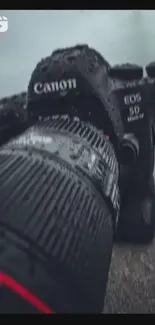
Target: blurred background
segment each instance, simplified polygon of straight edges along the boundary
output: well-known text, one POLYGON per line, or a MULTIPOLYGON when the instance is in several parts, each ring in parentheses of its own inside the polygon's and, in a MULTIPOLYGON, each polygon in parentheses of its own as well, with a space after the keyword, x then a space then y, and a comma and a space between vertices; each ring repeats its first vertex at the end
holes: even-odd
POLYGON ((40 58, 49 55, 55 48, 64 47, 79 43, 87 43, 100 51, 111 64, 122 62, 131 62, 145 65, 150 61, 155 59, 155 10, 0 10, 0 16, 7 16, 9 24, 8 32, 0 33, 0 44, 1 48, 0 57, 0 97, 22 91, 26 89, 31 72, 37 62, 40 58))

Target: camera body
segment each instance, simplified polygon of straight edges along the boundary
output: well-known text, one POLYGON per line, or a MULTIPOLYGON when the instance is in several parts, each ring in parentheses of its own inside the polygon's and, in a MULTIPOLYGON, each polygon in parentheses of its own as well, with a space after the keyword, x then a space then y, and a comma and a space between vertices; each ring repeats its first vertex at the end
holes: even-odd
MULTIPOLYGON (((46 120, 51 114, 56 115, 63 115, 67 113, 70 118, 77 116, 80 120, 95 126, 97 129, 102 130, 107 134, 115 148, 115 151, 120 168, 120 177, 119 184, 121 195, 121 206, 118 227, 116 219, 114 223, 117 227, 117 231, 115 237, 120 240, 142 243, 150 242, 154 236, 154 216, 152 211, 154 206, 154 181, 153 177, 154 159, 154 117, 153 112, 154 102, 154 65, 148 65, 146 69, 148 73, 148 78, 143 78, 143 68, 135 65, 127 64, 112 67, 100 56, 100 62, 104 63, 105 73, 102 73, 102 83, 104 90, 104 102, 99 104, 99 98, 92 96, 91 89, 91 84, 87 89, 79 73, 78 80, 75 75, 69 74, 69 78, 63 77, 63 82, 58 77, 58 81, 46 80, 45 84, 40 80, 38 75, 32 78, 34 85, 30 81, 29 89, 33 91, 28 91, 28 113, 24 108, 26 100, 26 92, 13 96, 1 100, 1 114, 5 121, 1 118, 3 126, 6 126, 6 131, 2 130, 1 143, 2 144, 12 137, 22 132, 30 125, 40 119, 40 116, 46 120), (117 120, 119 125, 121 119, 124 126, 124 137, 123 134, 118 145, 119 131, 119 127, 117 129, 117 120), (115 125, 109 123, 111 111, 114 111, 113 122, 115 119, 115 125), (51 95, 52 89, 52 112, 47 102, 51 99, 51 95), (109 107, 106 115, 104 106, 109 107), (112 136, 116 133, 115 140, 112 136), (66 91, 67 97, 63 96, 66 91), (120 114, 119 118, 118 110, 120 114)), ((72 50, 68 49, 68 56, 73 60, 76 56, 72 50)), ((61 51, 56 51, 51 55, 56 59, 61 53, 61 51)), ((91 63, 91 68, 87 69, 94 72, 95 62, 91 63)), ((46 70, 48 58, 41 66, 46 70)), ((100 75, 97 83, 100 85, 100 75)), ((97 93, 100 95, 100 88, 97 93)), ((79 46, 78 51, 82 51, 79 46)))
MULTIPOLYGON (((36 288, 35 296, 42 297, 41 285, 48 277, 48 270, 50 270, 50 284, 44 295, 43 300, 57 312, 102 312, 112 252, 114 234, 116 230, 120 211, 119 171, 119 160, 120 144, 124 133, 120 112, 114 108, 114 104, 108 93, 109 82, 108 73, 109 65, 99 53, 85 45, 55 51, 51 56, 40 61, 32 73, 28 88, 27 99, 27 112, 30 127, 22 134, 0 148, 0 168, 2 177, 0 181, 0 221, 6 232, 9 226, 19 232, 21 237, 32 241, 37 250, 33 253, 41 261, 40 255, 43 255, 46 265, 42 265, 42 278, 38 280, 37 274, 38 270, 37 264, 34 260, 33 280, 31 274, 27 274, 27 287, 35 282, 33 288, 36 288)), ((23 269, 27 270, 25 256, 21 248, 19 254, 23 267, 18 270, 13 270, 17 278, 23 279, 23 269)), ((9 261, 5 256, 5 268, 9 268, 9 261)), ((31 255, 30 249, 27 255, 31 255)), ((4 265, 0 265, 3 270, 4 265)))
POLYGON ((125 131, 124 140, 131 138, 131 142, 126 144, 126 140, 122 159, 125 163, 121 168, 120 186, 121 190, 121 209, 117 235, 116 238, 139 243, 146 243, 152 241, 154 234, 154 213, 153 211, 155 206, 153 170, 154 170, 154 127, 152 115, 152 106, 150 98, 152 97, 152 83, 147 78, 143 78, 143 69, 139 66, 128 64, 118 66, 114 66, 109 72, 112 84, 111 88, 120 109, 125 131), (128 154, 131 146, 132 146, 133 155, 128 154))
POLYGON ((80 45, 55 51, 50 56, 41 60, 32 73, 28 88, 26 109, 27 123, 27 130, 0 148, 0 226, 6 239, 11 228, 14 238, 14 242, 7 241, 7 254, 4 250, 5 258, 0 259, 0 268, 6 272, 10 272, 42 301, 59 313, 101 313, 103 308, 114 237, 120 240, 142 243, 152 241, 154 234, 154 222, 153 213, 155 209, 154 196, 153 167, 154 163, 152 125, 149 102, 153 82, 143 78, 142 68, 133 66, 110 67, 106 60, 96 51, 86 45, 80 45), (10 271, 10 257, 18 256, 18 266, 14 262, 10 271), (25 245, 17 245, 19 235, 25 245), (31 267, 33 259, 33 273, 31 267))

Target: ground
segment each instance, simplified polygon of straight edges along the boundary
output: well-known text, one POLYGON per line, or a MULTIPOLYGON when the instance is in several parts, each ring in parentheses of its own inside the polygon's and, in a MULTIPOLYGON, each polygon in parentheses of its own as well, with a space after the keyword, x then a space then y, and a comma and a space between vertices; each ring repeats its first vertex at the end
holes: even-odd
MULTIPOLYGON (((107 295, 106 295, 104 312, 112 314, 115 313, 138 313, 151 313, 155 314, 155 239, 152 244, 147 246, 133 245, 114 245, 112 260, 110 269, 109 278, 107 289, 107 295)), ((155 178, 155 165, 154 167, 154 180, 155 178)))
POLYGON ((113 252, 113 254, 109 276, 105 306, 104 312, 107 313, 155 313, 155 240, 152 245, 148 246, 123 246, 115 245, 113 252))

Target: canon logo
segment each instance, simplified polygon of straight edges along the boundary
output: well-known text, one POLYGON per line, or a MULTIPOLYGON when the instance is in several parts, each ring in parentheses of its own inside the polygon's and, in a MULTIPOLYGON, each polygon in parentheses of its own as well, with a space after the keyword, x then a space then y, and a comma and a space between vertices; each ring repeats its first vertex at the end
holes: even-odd
POLYGON ((63 92, 72 89, 76 89, 77 85, 76 84, 76 79, 68 79, 66 80, 54 81, 49 83, 47 82, 43 83, 39 82, 34 85, 34 92, 37 94, 46 94, 54 92, 63 92))

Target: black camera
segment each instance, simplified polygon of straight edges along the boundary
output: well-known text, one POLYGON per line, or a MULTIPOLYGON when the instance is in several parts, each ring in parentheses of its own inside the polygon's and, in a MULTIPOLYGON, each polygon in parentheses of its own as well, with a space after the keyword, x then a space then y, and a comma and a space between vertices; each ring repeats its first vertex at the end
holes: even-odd
POLYGON ((29 128, 21 135, 15 138, 2 147, 0 151, 0 224, 6 237, 13 233, 14 239, 8 248, 9 253, 0 264, 0 268, 8 272, 11 258, 15 253, 18 257, 19 268, 16 263, 12 264, 12 273, 30 290, 42 301, 44 301, 57 312, 102 312, 114 237, 117 227, 120 208, 119 171, 120 146, 124 133, 120 112, 115 107, 108 93, 109 85, 108 75, 109 65, 99 53, 85 44, 73 47, 56 51, 50 56, 38 63, 32 74, 27 93, 27 111, 29 123, 29 128), (19 236, 23 242, 23 246, 17 244, 19 236), (34 266, 31 274, 31 262, 34 266))
POLYGON ((155 203, 153 171, 154 167, 154 123, 152 113, 152 82, 147 78, 143 78, 143 68, 136 65, 128 64, 121 65, 117 65, 111 68, 109 74, 111 78, 111 90, 115 97, 118 103, 117 107, 119 107, 123 121, 125 133, 124 137, 122 163, 124 160, 124 167, 122 164, 120 182, 121 192, 121 208, 117 236, 118 239, 128 240, 133 242, 142 243, 147 243, 153 240, 154 234, 155 214, 154 216, 155 203), (130 138, 130 142, 126 141, 130 138))
MULTIPOLYGON (((1 147, 0 152, 0 225, 3 243, 5 243, 1 252, 0 269, 14 278, 39 300, 37 307, 38 312, 53 310, 58 313, 102 313, 114 238, 143 242, 151 241, 154 233, 152 211, 154 185, 152 176, 154 159, 152 155, 152 128, 147 100, 150 89, 148 84, 142 77, 141 68, 128 68, 129 81, 123 76, 127 73, 125 67, 110 67, 109 63, 96 51, 86 45, 80 45, 54 51, 51 56, 41 60, 32 73, 26 98, 27 130, 1 147), (133 69, 137 77, 133 76, 133 69)), ((0 311, 7 309, 4 300, 0 303, 0 311)), ((19 305, 13 299, 13 308, 18 311, 19 305)), ((26 300, 30 306, 32 311, 32 301, 26 300)))

